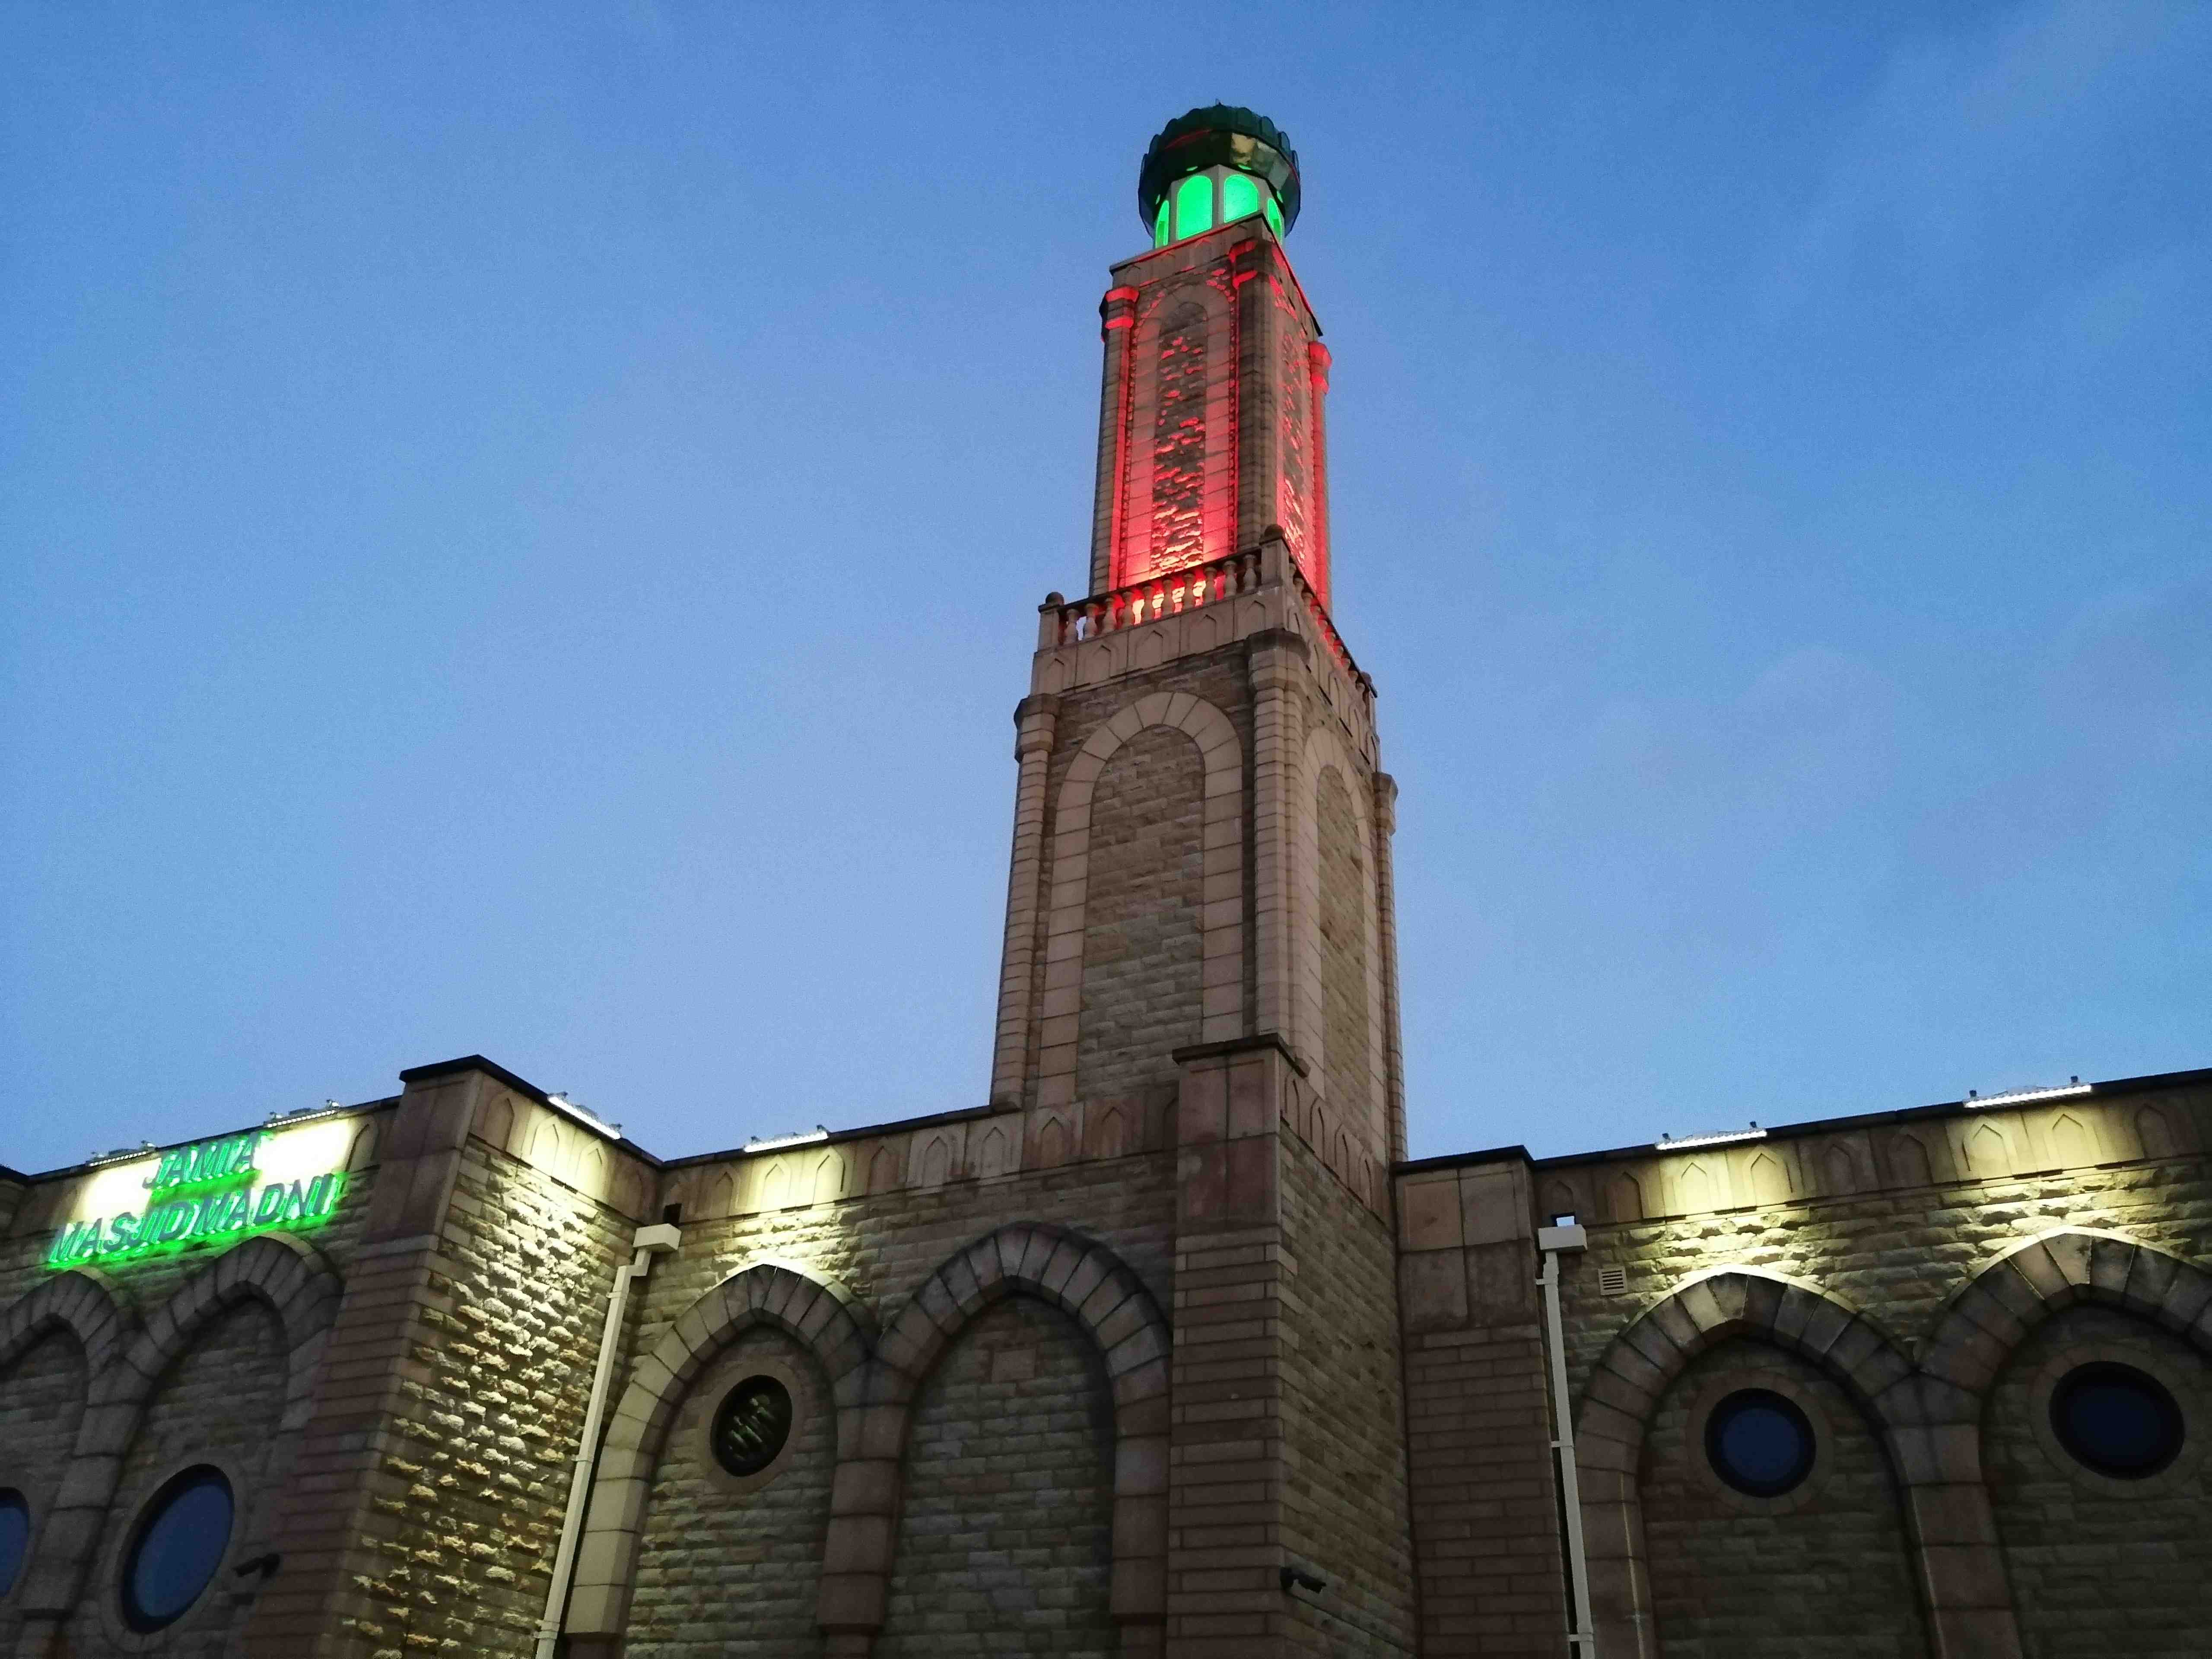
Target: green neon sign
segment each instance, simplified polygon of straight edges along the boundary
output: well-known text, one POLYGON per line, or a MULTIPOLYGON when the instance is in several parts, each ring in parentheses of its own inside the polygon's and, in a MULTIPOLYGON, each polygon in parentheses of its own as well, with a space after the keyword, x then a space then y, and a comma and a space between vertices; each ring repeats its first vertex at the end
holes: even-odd
POLYGON ((344 1183, 343 1173, 333 1170, 307 1180, 264 1181, 254 1160, 269 1133, 257 1131, 197 1144, 165 1153, 144 1182, 149 1198, 143 1214, 132 1212, 65 1224, 57 1231, 44 1261, 48 1267, 59 1269, 90 1261, 108 1261, 173 1251, 193 1243, 274 1229, 296 1230, 319 1224, 335 1210, 344 1183))

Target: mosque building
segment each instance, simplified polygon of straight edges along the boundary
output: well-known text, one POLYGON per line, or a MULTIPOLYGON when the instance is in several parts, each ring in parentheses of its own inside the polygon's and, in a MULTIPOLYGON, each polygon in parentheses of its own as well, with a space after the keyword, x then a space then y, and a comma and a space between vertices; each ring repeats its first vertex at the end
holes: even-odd
POLYGON ((1138 191, 1147 246, 1110 268, 1086 596, 1047 596, 1014 730, 1018 786, 988 1099, 928 1117, 665 1157, 478 1055, 404 1070, 392 1097, 285 1115, 33 1176, 0 1169, 0 1655, 696 1659, 709 1656, 1464 1656, 2082 1659, 2211 1652, 2212 1070, 2106 1081, 1538 1159, 1516 1146, 1407 1161, 1391 850, 1395 785, 1381 766, 1374 687, 1333 620, 1323 333, 1285 251, 1301 209, 1297 156, 1272 121, 1219 105, 1170 121, 1145 154, 1138 191))

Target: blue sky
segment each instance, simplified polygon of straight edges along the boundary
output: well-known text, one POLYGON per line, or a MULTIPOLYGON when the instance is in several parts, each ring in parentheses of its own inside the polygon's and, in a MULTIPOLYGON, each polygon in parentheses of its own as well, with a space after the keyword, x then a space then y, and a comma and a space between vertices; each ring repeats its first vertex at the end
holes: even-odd
POLYGON ((400 1067, 480 1050, 672 1155, 981 1102, 1010 836, 1012 725, 1042 594, 1083 583, 1105 267, 1138 247, 1136 161, 1167 117, 1219 97, 1266 111, 1301 150, 1308 204, 1290 248, 1337 359, 1330 417, 1339 624, 1381 687, 1386 763, 1397 776, 1405 1040, 1416 1155, 1519 1141, 1540 1153, 1953 1098, 1973 1089, 2212 1065, 2212 8, 2069 5, 1246 7, 12 7, 0 22, 0 1051, 10 1092, 0 1160, 27 1170, 394 1089, 400 1067))

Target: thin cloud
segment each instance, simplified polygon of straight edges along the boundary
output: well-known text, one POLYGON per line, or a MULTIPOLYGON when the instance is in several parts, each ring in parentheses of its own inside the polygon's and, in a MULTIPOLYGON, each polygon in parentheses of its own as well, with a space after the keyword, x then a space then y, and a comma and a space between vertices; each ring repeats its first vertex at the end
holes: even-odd
POLYGON ((1933 300, 1951 321, 1976 310, 2015 311, 2002 296, 2021 285, 2077 286, 2085 261, 2094 269, 2140 258, 2141 249, 2109 247, 2097 234, 2113 205, 2179 183, 2190 163, 2175 151, 2183 130, 2203 125, 2200 101, 2212 55, 2212 8, 2074 1, 2050 5, 1993 32, 1923 37, 1896 51, 1869 94, 1858 125, 1838 145, 1806 212, 1779 237, 1759 306, 1769 326, 1786 325, 1808 310, 1844 301, 1865 306, 1893 289, 1923 311, 1933 300))

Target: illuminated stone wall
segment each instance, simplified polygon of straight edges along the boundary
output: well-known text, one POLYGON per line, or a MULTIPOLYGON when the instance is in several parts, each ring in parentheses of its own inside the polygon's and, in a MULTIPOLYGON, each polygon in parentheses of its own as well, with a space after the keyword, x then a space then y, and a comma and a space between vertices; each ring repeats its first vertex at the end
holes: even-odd
POLYGON ((1111 1570, 1112 1403, 1101 1358, 1065 1314, 1027 1297, 1001 1302, 969 1324, 939 1364, 915 1405, 904 1462, 904 1486, 884 1628, 873 1650, 878 1659, 969 1659, 969 1656, 1066 1656, 1068 1659, 1106 1659, 1121 1650, 1108 1605, 1111 1570))
MULTIPOLYGON (((84 1600, 68 1632, 78 1652, 115 1651, 127 1638, 113 1590, 137 1518, 163 1483, 183 1468, 204 1462, 222 1469, 239 1501, 235 1532, 246 1534, 276 1498, 264 1478, 283 1393, 287 1359, 282 1332, 266 1307, 248 1301, 230 1308, 205 1328, 156 1386, 131 1441, 96 1552, 98 1589, 84 1600)), ((165 1639, 161 1650, 192 1659, 213 1659, 229 1651, 235 1634, 219 1589, 206 1616, 181 1623, 165 1639)))
MULTIPOLYGON (((0 1414, 27 1416, 44 1425, 26 1438, 0 1431, 0 1465, 27 1461, 21 1484, 32 1506, 33 1548, 21 1580, 0 1607, 0 1646, 74 1642, 79 1652, 113 1651, 128 1644, 119 1620, 119 1573, 129 1536, 152 1491, 185 1463, 204 1457, 225 1471, 238 1504, 231 1554, 249 1560, 280 1533, 295 1492, 296 1425, 288 1419, 315 1382, 318 1343, 339 1293, 336 1267, 355 1250, 374 1189, 378 1142, 389 1108, 380 1103, 284 1129, 265 1162, 285 1175, 346 1171, 337 1210, 307 1229, 191 1240, 148 1255, 110 1257, 92 1270, 55 1271, 45 1263, 51 1240, 70 1223, 143 1207, 153 1158, 122 1160, 27 1183, 0 1249, 0 1414)), ((253 1574, 209 1594, 161 1638, 168 1652, 224 1651, 256 1613, 267 1580, 253 1574)))
POLYGON ((1927 1637, 1895 1486, 1879 1437, 1841 1388, 1802 1360, 1759 1344, 1738 1340, 1705 1355, 1677 1379, 1649 1430, 1640 1485, 1660 1650, 1668 1656, 1721 1656, 1784 1652, 1808 1659, 1883 1659, 1925 1652, 1927 1637), (1705 1455, 1702 1412, 1717 1396, 1744 1387, 1775 1390, 1801 1406, 1815 1425, 1823 1451, 1814 1477, 1788 1503, 1748 1498, 1723 1485, 1705 1455))
MULTIPOLYGON (((2202 1485, 2098 1506, 2047 1433, 2050 1350, 2082 1359, 2159 1347, 2198 1444, 2212 1443, 2212 1419, 2201 1407, 2212 1305, 2212 1186, 2201 1151, 2212 1127, 2212 1089, 2184 1076, 1983 1110, 1951 1107, 1817 1123, 1708 1145, 1527 1162, 1510 1153, 1431 1164, 1400 1176, 1401 1282, 1413 1352, 1414 1497, 1426 1608, 1448 1594, 1474 1619, 1503 1627, 1513 1598, 1460 1554, 1473 1498, 1511 1498, 1478 1452, 1424 1440, 1452 1411, 1424 1379, 1445 1343, 1508 1338, 1530 1314, 1500 1300, 1502 1274, 1528 1271, 1538 1224, 1570 1212, 1588 1227, 1589 1249, 1560 1258, 1583 1493, 1600 1641, 1667 1654, 1910 1651, 1919 1636, 1876 1615, 1905 1586, 1929 1607, 1933 1639, 1949 1650, 2039 1655, 2093 1650, 2084 1632, 2124 1601, 2150 1651, 2168 1651, 2203 1593, 2168 1571, 2164 1592, 2097 1570, 2120 1554, 2166 1562, 2212 1525, 2202 1485), (1723 1493, 1702 1449, 1707 1413, 1735 1386, 1771 1386, 1804 1400, 1823 1461, 1799 1494, 1766 1500, 1723 1493), (1747 1595, 1741 1575, 1755 1563, 1764 1593, 1747 1595)), ((1523 1527, 1540 1526, 1544 1505, 1533 1492, 1516 1499, 1523 1527)))
MULTIPOLYGON (((700 1164, 672 1173, 663 1198, 683 1207, 684 1244, 647 1279, 617 1398, 618 1414, 676 1363, 697 1370, 673 1389, 674 1408, 639 1437, 647 1490, 634 1547, 586 1532, 590 1573, 616 1572, 614 1620, 635 1652, 683 1653, 687 1643, 736 1643, 799 1618, 811 1633, 817 1607, 811 1586, 855 1571, 854 1545, 819 1506, 830 1473, 808 1436, 830 1433, 830 1413, 800 1417, 791 1463, 744 1491, 705 1465, 697 1430, 730 1389, 769 1358, 843 1406, 860 1397, 904 1400, 888 1442, 865 1451, 851 1424, 842 1436, 844 1474, 859 1489, 888 1458, 904 1486, 897 1534, 883 1561, 889 1602, 880 1653, 1120 1650, 1105 1607, 1117 1544, 1157 1552, 1164 1540, 1109 1524, 1119 1478, 1143 1483, 1143 1470, 1119 1467, 1129 1435, 1165 1428, 1129 1389, 1147 1355, 1127 1316, 1140 1302, 1164 1308, 1172 1294, 1173 1160, 1156 1152, 1067 1158, 1052 1166, 985 1178, 973 1172, 980 1127, 1022 1128, 1019 1114, 957 1123, 949 1176, 832 1200, 795 1181, 770 1181, 773 1166, 936 1169, 946 1130, 927 1124, 878 1138, 700 1164), (1003 1301, 995 1291, 958 1308, 921 1294, 951 1268, 954 1284, 975 1285, 969 1253, 1041 1224, 1036 1280, 1003 1301), (1127 1271, 1136 1298, 1101 1326, 1049 1305, 1056 1286, 1090 1249, 1127 1271), (811 1305, 823 1285, 836 1289, 814 1317, 783 1316, 781 1291, 767 1326, 732 1318, 725 1292, 763 1269, 811 1305), (841 1304, 860 1322, 833 1369, 822 1366, 823 1316, 841 1304), (946 1345, 934 1358, 916 1357, 903 1331, 926 1302, 922 1324, 946 1345), (804 1559, 819 1568, 755 1574, 741 1564, 804 1559), (908 1382, 868 1367, 878 1346, 908 1382), (739 1564, 708 1582, 700 1564, 709 1558, 739 1564)), ((1093 1321, 1117 1301, 1086 1268, 1074 1276, 1093 1321)), ((814 1651, 796 1639, 763 1651, 814 1651)))
POLYGON ((371 1520, 360 1544, 362 1603, 351 1623, 363 1650, 391 1656, 451 1641, 473 1655, 526 1655, 540 1618, 613 1267, 625 1255, 632 1224, 524 1161, 470 1138, 459 1163, 446 1225, 410 1335, 410 1358, 370 1495, 371 1520))
POLYGON ((757 1326, 739 1337, 696 1382, 676 1416, 646 1503, 627 1649, 631 1659, 721 1659, 732 1654, 798 1654, 817 1648, 817 1603, 836 1449, 835 1412, 826 1378, 805 1348, 779 1331, 757 1326), (792 1391, 795 1404, 788 1459, 750 1482, 732 1477, 714 1460, 707 1438, 714 1414, 729 1391, 766 1367, 792 1391))
POLYGON ((2032 1659, 2103 1659, 2120 1650, 2138 1659, 2183 1659, 2205 1652, 2208 1587, 2212 1587, 2212 1514, 2208 1514, 2204 1462, 2212 1432, 2212 1374, 2201 1352, 2147 1321, 2106 1308, 2081 1306, 2062 1314, 2036 1331, 2015 1350, 1989 1401, 1986 1464, 1996 1527, 2032 1659), (2052 1385, 2072 1366, 2092 1359, 2125 1362, 2158 1378, 2174 1393, 2197 1438, 2172 1468, 2143 1480, 2114 1480, 2086 1470, 2056 1443, 2049 1426, 2052 1385))
MULTIPOLYGON (((0 1370, 0 1486, 11 1486, 23 1492, 34 1521, 50 1515, 68 1465, 85 1404, 88 1377, 82 1348, 70 1332, 58 1328, 40 1337, 11 1364, 0 1370)), ((20 1597, 0 1598, 0 1653, 13 1653, 20 1628, 20 1597)))
POLYGON ((2005 1249, 2059 1227, 2109 1231, 2192 1261, 2212 1253, 2212 1183, 2199 1149, 2212 1122, 2212 1092, 2201 1086, 1987 1112, 1938 1109, 1792 1127, 1765 1139, 1660 1156, 1649 1152, 1538 1164, 1538 1215, 1571 1212, 1590 1227, 1589 1253, 1571 1264, 1565 1282, 1571 1382, 1579 1391, 1601 1352, 1632 1316, 1698 1273, 1735 1263, 1810 1281, 1862 1308, 1903 1340, 1926 1336, 1944 1304, 2005 1249), (1599 1287, 1601 1268, 1621 1269, 1622 1291, 1609 1296, 1599 1287))

